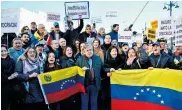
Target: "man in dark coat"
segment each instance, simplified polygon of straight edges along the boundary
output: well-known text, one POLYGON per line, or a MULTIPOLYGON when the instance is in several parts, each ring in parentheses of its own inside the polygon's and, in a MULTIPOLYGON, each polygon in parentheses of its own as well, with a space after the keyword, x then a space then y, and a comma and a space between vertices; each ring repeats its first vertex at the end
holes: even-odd
POLYGON ((52 38, 52 40, 57 40, 58 42, 60 38, 63 38, 64 33, 60 31, 59 24, 60 23, 56 22, 52 25, 54 25, 54 29, 51 33, 50 31, 50 34, 52 38))
POLYGON ((90 99, 91 104, 91 106, 90 104, 91 110, 97 110, 97 105, 98 93, 101 88, 101 84, 100 73, 102 66, 103 65, 102 62, 101 58, 98 56, 93 55, 93 50, 92 46, 89 45, 85 45, 84 52, 84 56, 80 57, 76 62, 76 65, 80 67, 84 70, 86 71, 84 84, 84 86, 85 84, 86 94, 81 94, 82 108, 82 110, 88 110, 89 101, 90 99))
POLYGON ((82 42, 88 42, 87 39, 88 38, 94 38, 95 39, 97 35, 96 33, 91 31, 91 25, 87 24, 89 25, 86 25, 85 32, 81 33, 79 36, 79 40, 82 42))
POLYGON ((177 68, 175 64, 174 65, 174 61, 172 57, 165 53, 160 51, 161 47, 160 49, 160 45, 159 42, 157 42, 153 44, 153 54, 151 54, 149 58, 149 62, 150 66, 149 64, 150 67, 159 68, 168 68, 175 69, 177 68))
POLYGON ((72 21, 68 21, 69 24, 68 25, 69 29, 65 32, 64 36, 65 40, 66 38, 67 46, 73 46, 75 39, 78 38, 81 31, 84 25, 83 19, 80 19, 80 25, 75 29, 73 29, 73 22, 72 21))

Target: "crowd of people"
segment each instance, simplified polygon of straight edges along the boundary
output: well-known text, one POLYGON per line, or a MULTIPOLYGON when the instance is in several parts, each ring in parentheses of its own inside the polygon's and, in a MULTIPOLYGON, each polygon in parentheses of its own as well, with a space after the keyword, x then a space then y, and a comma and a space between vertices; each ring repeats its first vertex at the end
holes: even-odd
POLYGON ((118 34, 119 26, 118 24, 114 24, 111 32, 106 33, 104 27, 101 27, 96 33, 90 24, 86 25, 85 31, 81 33, 84 26, 84 21, 80 18, 80 24, 75 30, 73 27, 73 22, 69 22, 69 29, 65 32, 60 31, 59 23, 55 22, 53 25, 54 27, 50 33, 45 30, 45 26, 42 24, 37 25, 34 21, 30 25, 30 29, 27 25, 23 27, 20 34, 12 40, 12 47, 8 48, 6 44, 1 44, 1 78, 2 86, 1 93, 2 110, 48 110, 48 105, 46 105, 44 99, 37 76, 37 75, 56 70, 77 66, 81 67, 85 71, 85 86, 86 94, 78 93, 62 101, 49 105, 50 109, 53 110, 88 110, 90 107, 90 110, 111 110, 110 77, 112 76, 112 72, 118 70, 120 71, 134 69, 147 69, 151 70, 154 68, 175 69, 182 70, 182 46, 176 46, 175 50, 174 52, 167 47, 167 41, 164 39, 158 39, 157 42, 143 42, 139 41, 133 42, 130 48, 127 42, 118 43, 118 34), (87 41, 88 38, 93 38, 93 41, 90 45, 87 41))

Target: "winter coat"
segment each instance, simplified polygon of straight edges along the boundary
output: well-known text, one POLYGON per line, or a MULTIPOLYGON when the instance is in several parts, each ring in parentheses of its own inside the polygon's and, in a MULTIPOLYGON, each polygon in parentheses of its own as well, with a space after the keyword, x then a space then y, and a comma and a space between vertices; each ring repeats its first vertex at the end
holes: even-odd
MULTIPOLYGON (((57 32, 53 31, 51 32, 50 33, 50 34, 52 38, 52 40, 56 40, 56 38, 55 33, 57 32)), ((64 33, 60 31, 58 32, 59 36, 59 40, 61 38, 63 38, 64 34, 64 33)))
POLYGON ((110 32, 109 35, 111 36, 111 40, 117 40, 118 42, 118 32, 115 32, 114 30, 110 32))
POLYGON ((76 65, 76 62, 74 58, 73 57, 69 58, 65 56, 62 56, 60 60, 60 68, 64 69, 65 68, 71 67, 76 65))
POLYGON ((177 69, 177 67, 174 63, 174 59, 172 57, 165 53, 160 53, 162 54, 157 57, 153 54, 151 54, 149 58, 150 66, 156 68, 164 68, 177 69))
POLYGON ((104 59, 106 59, 107 52, 109 48, 111 45, 112 44, 107 44, 103 43, 105 44, 101 45, 101 49, 103 50, 104 54, 104 59))
POLYGON ((132 69, 144 69, 142 68, 144 64, 141 63, 139 59, 140 58, 135 58, 132 63, 131 65, 127 65, 127 59, 124 65, 124 68, 122 69, 129 69, 127 70, 132 69))
POLYGON ((84 32, 80 34, 79 37, 80 42, 87 42, 87 38, 94 38, 95 39, 97 35, 96 33, 92 32, 90 33, 92 34, 89 34, 85 32, 84 32))
POLYGON ((14 61, 15 59, 15 63, 19 57, 24 53, 25 49, 23 48, 20 50, 16 50, 12 47, 8 49, 8 52, 10 56, 14 61))
POLYGON ((39 103, 44 101, 43 95, 41 90, 39 82, 37 77, 35 78, 31 78, 30 80, 29 75, 35 72, 36 73, 40 74, 40 64, 38 60, 36 64, 33 64, 27 59, 23 61, 20 60, 17 62, 15 71, 18 72, 18 75, 17 79, 23 82, 25 82, 28 93, 25 95, 24 100, 23 98, 24 103, 39 103), (25 69, 26 67, 26 71, 25 69))
POLYGON ((178 69, 182 70, 182 62, 180 62, 180 61, 182 57, 182 53, 176 52, 173 54, 174 62, 177 66, 178 69))
MULTIPOLYGON (((95 81, 95 85, 98 91, 101 89, 101 80, 100 75, 101 69, 103 66, 102 62, 100 57, 98 56, 93 55, 92 58, 92 62, 94 74, 95 81)), ((88 62, 88 58, 87 60, 86 56, 84 56, 80 57, 78 60, 77 58, 76 65, 82 68, 85 67, 90 68, 90 66, 88 62)), ((85 82, 84 85, 87 86, 88 86, 88 81, 87 83, 89 76, 89 72, 88 71, 90 70, 86 70, 85 78, 85 82)))
POLYGON ((68 46, 73 46, 74 43, 76 38, 78 38, 81 31, 84 25, 83 20, 84 19, 80 19, 80 24, 77 28, 72 30, 71 32, 71 30, 67 30, 64 35, 63 37, 65 38, 67 45, 68 46))

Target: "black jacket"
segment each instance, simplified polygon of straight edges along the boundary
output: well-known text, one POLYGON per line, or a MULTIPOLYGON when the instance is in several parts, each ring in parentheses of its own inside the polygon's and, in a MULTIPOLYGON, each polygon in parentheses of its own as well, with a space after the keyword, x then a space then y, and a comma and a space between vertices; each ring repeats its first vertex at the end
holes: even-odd
MULTIPOLYGON (((106 61, 107 52, 109 48, 111 45, 112 44, 107 44, 103 43, 105 44, 101 45, 101 49, 103 50, 104 54, 104 58, 106 61)), ((104 60, 104 62, 105 62, 105 61, 104 60)))
POLYGON ((7 58, 3 59, 1 57, 1 85, 2 83, 1 87, 3 87, 1 88, 9 86, 10 82, 8 79, 9 76, 14 73, 15 66, 15 62, 12 58, 11 59, 8 55, 7 58))
POLYGON ((141 63, 139 59, 140 58, 136 58, 132 61, 134 62, 130 65, 127 65, 127 61, 125 62, 123 70, 124 69, 142 69, 142 68, 144 64, 141 63))
MULTIPOLYGON (((50 32, 50 34, 52 38, 52 40, 56 40, 55 31, 51 31, 53 32, 50 32)), ((63 38, 64 34, 64 33, 60 31, 58 32, 59 36, 59 40, 61 38, 63 38)))
POLYGON ((76 65, 76 62, 74 58, 73 57, 71 58, 67 58, 69 57, 62 56, 60 60, 60 68, 63 68, 61 69, 71 67, 76 65))
POLYGON ((151 67, 158 68, 164 68, 177 69, 177 67, 174 63, 174 61, 172 57, 165 53, 161 53, 161 54, 162 55, 158 56, 158 60, 157 57, 153 54, 151 54, 149 58, 149 63, 151 67), (157 63, 158 62, 160 63, 157 63))
POLYGON ((90 39, 91 38, 96 38, 97 34, 93 32, 91 32, 91 35, 87 34, 89 33, 84 32, 79 35, 79 40, 82 42, 87 42, 87 38, 89 38, 90 35, 90 39))
POLYGON ((72 30, 67 30, 65 33, 63 37, 66 39, 67 46, 73 46, 74 43, 76 38, 78 38, 81 31, 84 25, 83 20, 84 19, 80 19, 80 25, 75 29, 71 31, 72 30))

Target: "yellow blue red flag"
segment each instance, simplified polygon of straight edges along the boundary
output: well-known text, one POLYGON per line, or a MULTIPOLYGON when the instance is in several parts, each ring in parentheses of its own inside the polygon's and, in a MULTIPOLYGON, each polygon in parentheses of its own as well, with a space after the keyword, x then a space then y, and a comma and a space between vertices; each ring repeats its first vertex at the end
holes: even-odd
POLYGON ((39 77, 38 77, 41 88, 44 95, 45 100, 46 104, 54 103, 65 99, 79 92, 81 92, 85 93, 84 84, 84 80, 85 72, 80 68, 76 66, 74 67, 72 67, 55 71, 50 72, 41 74, 40 73, 39 77))
POLYGON ((116 71, 112 73, 111 80, 111 88, 112 106, 112 110, 182 110, 182 71, 180 70, 155 69, 151 70, 126 70, 116 71))

